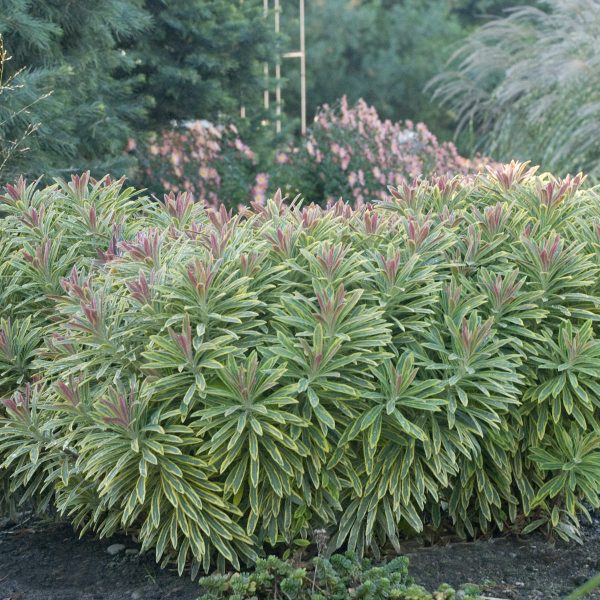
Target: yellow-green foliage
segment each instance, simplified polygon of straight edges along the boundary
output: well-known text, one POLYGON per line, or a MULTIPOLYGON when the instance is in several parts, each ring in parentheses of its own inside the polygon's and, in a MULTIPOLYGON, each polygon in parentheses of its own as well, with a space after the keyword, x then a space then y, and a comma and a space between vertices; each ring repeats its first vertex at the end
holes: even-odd
POLYGON ((394 190, 388 202, 355 210, 340 203, 330 208, 286 204, 278 194, 266 204, 236 215, 191 203, 184 194, 156 204, 111 180, 89 181, 87 175, 40 190, 21 182, 0 198, 0 392, 5 398, 0 421, 0 460, 6 504, 23 499, 54 504, 80 528, 108 535, 117 530, 136 530, 145 547, 155 547, 157 559, 208 568, 211 559, 252 562, 262 547, 309 536, 315 527, 328 529, 332 545, 359 552, 397 543, 410 530, 450 523, 463 535, 492 528, 545 526, 565 537, 577 537, 577 515, 598 504, 600 481, 600 339, 600 204, 594 190, 580 190, 581 177, 560 180, 537 175, 525 165, 511 164, 476 177, 424 182, 394 190))

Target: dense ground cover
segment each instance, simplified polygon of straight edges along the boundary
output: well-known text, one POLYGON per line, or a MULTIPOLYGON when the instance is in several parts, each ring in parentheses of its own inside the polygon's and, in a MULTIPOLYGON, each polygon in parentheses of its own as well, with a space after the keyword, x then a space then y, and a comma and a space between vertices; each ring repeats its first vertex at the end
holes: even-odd
POLYGON ((170 195, 161 203, 150 203, 119 182, 91 181, 86 175, 39 190, 21 181, 2 196, 0 238, 0 391, 4 398, 0 426, 3 503, 53 504, 79 528, 109 535, 120 530, 135 531, 144 548, 155 548, 157 559, 208 568, 212 559, 236 566, 255 559, 262 549, 311 538, 315 529, 326 528, 330 547, 378 553, 412 532, 450 525, 461 535, 506 527, 525 532, 541 527, 567 538, 577 538, 577 517, 598 504, 600 461, 599 407, 600 205, 595 191, 580 189, 582 177, 557 180, 514 163, 477 176, 402 184, 386 202, 354 209, 340 202, 328 208, 285 204, 280 195, 237 214, 192 203, 185 195, 170 195))

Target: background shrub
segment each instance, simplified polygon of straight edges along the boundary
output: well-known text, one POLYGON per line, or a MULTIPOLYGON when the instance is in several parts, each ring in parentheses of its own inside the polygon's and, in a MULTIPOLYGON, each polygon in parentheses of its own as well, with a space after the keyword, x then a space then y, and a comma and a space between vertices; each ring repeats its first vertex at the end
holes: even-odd
POLYGON ((157 193, 163 191, 187 192, 195 198, 215 206, 224 201, 233 206, 252 200, 252 184, 257 182, 264 195, 268 181, 265 174, 256 175, 258 158, 256 153, 243 142, 236 126, 232 124, 225 127, 213 125, 205 121, 194 121, 152 136, 139 146, 132 140, 129 145, 139 158, 140 170, 138 178, 150 192, 157 193))
POLYGON ((360 100, 351 108, 345 97, 334 107, 324 106, 318 113, 308 135, 295 145, 264 147, 269 138, 266 130, 260 135, 249 133, 253 140, 262 140, 257 151, 248 147, 236 126, 217 127, 206 122, 195 121, 150 138, 149 143, 136 149, 142 170, 138 178, 153 192, 163 189, 178 192, 189 191, 194 197, 215 205, 220 202, 235 206, 253 201, 264 202, 267 194, 281 188, 293 196, 299 194, 311 201, 322 204, 334 202, 341 198, 357 206, 386 198, 386 185, 399 185, 418 177, 440 175, 449 176, 478 172, 490 161, 479 158, 470 160, 460 156, 452 142, 440 143, 423 123, 381 121, 375 108, 360 100))
POLYGON ((527 532, 541 526, 567 539, 577 538, 578 516, 598 504, 600 461, 598 416, 600 215, 596 192, 580 189, 582 176, 559 180, 514 162, 481 175, 401 184, 384 202, 355 209, 339 202, 329 207, 283 203, 280 193, 237 214, 192 203, 185 194, 166 196, 163 203, 145 203, 121 182, 93 181, 86 175, 39 190, 22 181, 2 195, 0 377, 4 399, 0 427, 0 452, 6 501, 52 502, 80 528, 108 535, 118 530, 136 531, 144 548, 154 548, 157 559, 207 569, 215 556, 219 564, 253 561, 264 548, 309 538, 316 527, 330 532, 330 547, 377 554, 411 532, 451 525, 462 535, 511 527, 527 532))
POLYGON ((423 123, 397 122, 381 119, 375 108, 361 99, 352 107, 344 96, 340 102, 332 106, 325 105, 317 113, 308 135, 298 147, 283 155, 276 157, 277 166, 269 170, 278 186, 294 194, 301 193, 312 202, 322 198, 326 202, 334 202, 341 198, 358 206, 386 198, 388 185, 396 186, 419 177, 448 176, 478 172, 485 163, 481 159, 469 160, 459 155, 454 145, 448 142, 440 143, 423 123))

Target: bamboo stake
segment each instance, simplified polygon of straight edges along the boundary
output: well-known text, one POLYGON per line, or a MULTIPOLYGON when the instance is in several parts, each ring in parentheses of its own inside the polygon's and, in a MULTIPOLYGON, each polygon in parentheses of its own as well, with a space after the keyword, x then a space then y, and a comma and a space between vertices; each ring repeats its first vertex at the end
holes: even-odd
MULTIPOLYGON (((269 90, 269 65, 267 61, 265 61, 263 67, 264 76, 265 80, 265 87, 263 95, 263 102, 265 110, 268 110, 269 106, 270 95, 269 90)), ((269 9, 269 0, 263 0, 263 11, 265 19, 267 18, 269 9)))
MULTIPOLYGON (((278 54, 275 67, 276 87, 276 129, 277 133, 281 133, 281 58, 278 54)), ((275 0, 274 4, 275 12, 275 32, 278 37, 280 33, 280 0, 275 0)))
POLYGON ((306 60, 305 37, 305 23, 304 0, 300 0, 300 66, 301 88, 301 131, 302 135, 306 135, 307 121, 306 90, 306 60))

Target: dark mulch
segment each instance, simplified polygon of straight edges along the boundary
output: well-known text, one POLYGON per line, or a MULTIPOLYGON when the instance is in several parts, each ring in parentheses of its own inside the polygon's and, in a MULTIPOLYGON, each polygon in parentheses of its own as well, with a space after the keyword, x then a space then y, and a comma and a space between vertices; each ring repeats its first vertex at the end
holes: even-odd
POLYGON ((125 550, 112 557, 106 550, 111 544, 121 543, 131 550, 138 548, 129 538, 117 537, 107 540, 96 540, 90 536, 80 539, 69 525, 37 522, 32 525, 6 530, 0 534, 0 600, 195 600, 199 595, 199 586, 187 577, 180 578, 174 570, 163 570, 156 564, 152 552, 142 556, 127 554, 125 550))
MULTIPOLYGON (((195 600, 199 594, 198 586, 188 578, 181 578, 172 570, 162 570, 155 564, 152 552, 142 556, 132 553, 138 547, 131 540, 121 537, 100 541, 86 535, 81 541, 67 524, 31 520, 28 524, 6 527, 0 531, 0 600, 195 600), (114 543, 122 543, 130 552, 122 550, 113 557, 106 549, 114 543)), ((522 540, 512 536, 482 541, 406 549, 411 561, 411 575, 428 589, 435 589, 442 581, 457 586, 464 583, 486 584, 486 596, 523 600, 548 600, 562 598, 600 569, 600 519, 596 519, 592 526, 585 528, 585 545, 550 543, 537 535, 522 540)), ((600 589, 588 598, 600 598, 600 589)))
MULTIPOLYGON (((410 574, 421 584, 430 589, 436 589, 440 583, 446 582, 456 587, 463 583, 484 584, 485 595, 497 598, 525 600, 549 600, 565 598, 569 593, 600 571, 600 517, 590 526, 584 528, 584 544, 549 543, 542 536, 534 535, 524 538, 510 536, 466 543, 456 543, 445 546, 434 546, 407 551, 410 561, 410 574)), ((600 589, 586 597, 600 599, 600 589)))

